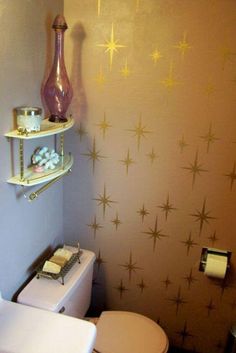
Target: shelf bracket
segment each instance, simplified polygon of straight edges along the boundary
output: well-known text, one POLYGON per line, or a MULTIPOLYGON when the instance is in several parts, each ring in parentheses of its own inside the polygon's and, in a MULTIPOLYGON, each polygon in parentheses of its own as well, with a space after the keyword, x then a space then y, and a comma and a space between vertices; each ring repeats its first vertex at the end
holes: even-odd
POLYGON ((53 179, 37 190, 33 192, 28 196, 24 193, 24 197, 30 202, 35 200, 41 193, 45 191, 51 186, 58 181, 63 177, 71 172, 71 169, 68 169, 65 173, 59 176, 54 179, 53 179))

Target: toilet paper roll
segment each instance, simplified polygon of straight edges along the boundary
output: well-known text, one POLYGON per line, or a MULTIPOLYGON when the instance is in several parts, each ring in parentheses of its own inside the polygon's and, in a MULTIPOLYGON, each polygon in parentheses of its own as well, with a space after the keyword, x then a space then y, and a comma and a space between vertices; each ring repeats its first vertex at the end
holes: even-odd
POLYGON ((206 276, 212 277, 219 278, 223 279, 225 277, 227 268, 227 264, 228 260, 227 256, 217 255, 212 254, 208 254, 206 262, 205 270, 204 272, 206 276))

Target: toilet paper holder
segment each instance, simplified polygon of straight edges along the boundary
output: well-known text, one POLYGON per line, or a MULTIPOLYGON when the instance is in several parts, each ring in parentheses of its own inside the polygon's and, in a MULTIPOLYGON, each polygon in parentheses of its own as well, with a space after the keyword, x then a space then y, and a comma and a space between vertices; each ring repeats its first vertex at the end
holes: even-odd
POLYGON ((202 249, 200 263, 199 267, 199 271, 204 272, 207 260, 207 256, 210 254, 226 257, 227 257, 227 271, 230 267, 230 260, 232 252, 230 251, 223 250, 212 248, 203 247, 202 249))

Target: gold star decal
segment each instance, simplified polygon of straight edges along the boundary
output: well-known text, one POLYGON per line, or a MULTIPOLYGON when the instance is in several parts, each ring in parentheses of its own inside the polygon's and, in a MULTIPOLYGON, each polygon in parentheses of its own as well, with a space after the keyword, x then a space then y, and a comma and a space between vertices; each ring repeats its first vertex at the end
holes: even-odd
POLYGON ((178 144, 180 148, 181 152, 182 154, 184 149, 184 148, 188 146, 188 145, 185 141, 184 136, 182 136, 182 139, 178 141, 178 144))
POLYGON ((151 133, 151 131, 145 130, 145 127, 147 126, 143 126, 142 123, 141 114, 139 120, 138 125, 136 125, 134 129, 129 129, 128 131, 134 132, 134 136, 137 137, 137 141, 138 149, 139 151, 140 146, 141 138, 146 137, 145 134, 151 133))
POLYGON ((101 254, 101 252, 99 248, 99 252, 97 258, 96 256, 96 260, 95 260, 97 265, 98 271, 99 273, 100 268, 103 263, 104 263, 106 262, 102 259, 101 254))
POLYGON ((125 268, 125 270, 127 270, 129 274, 129 281, 131 281, 132 273, 135 273, 137 269, 138 270, 142 270, 142 268, 141 268, 137 266, 136 267, 136 262, 133 262, 132 257, 132 252, 130 252, 129 261, 130 262, 126 262, 124 265, 120 265, 120 266, 125 268))
POLYGON ((142 294, 144 290, 144 289, 148 287, 146 285, 143 280, 143 278, 140 283, 137 284, 137 287, 139 287, 141 292, 142 294))
POLYGON ((195 243, 191 237, 191 231, 188 238, 188 239, 184 241, 180 241, 187 247, 187 255, 189 255, 189 253, 190 249, 196 245, 197 245, 199 244, 195 243))
POLYGON ((207 170, 201 168, 202 164, 199 164, 198 159, 198 152, 197 150, 195 157, 195 158, 193 163, 188 163, 191 165, 188 167, 181 167, 184 169, 189 170, 189 171, 192 175, 192 188, 194 187, 197 174, 198 175, 202 175, 199 173, 203 172, 207 172, 207 170))
POLYGON ((189 290, 193 282, 198 280, 193 276, 192 271, 192 269, 191 269, 189 274, 186 276, 184 278, 188 284, 188 288, 189 290))
POLYGON ((157 239, 159 240, 163 237, 167 237, 167 235, 163 234, 162 235, 162 230, 158 230, 157 220, 157 216, 156 218, 154 228, 155 229, 149 228, 149 231, 145 232, 142 233, 150 235, 150 238, 153 239, 153 251, 155 251, 156 243, 157 239))
POLYGON ((188 49, 189 50, 191 48, 192 48, 188 43, 186 40, 186 35, 187 37, 186 33, 184 33, 183 38, 182 40, 178 42, 178 44, 174 47, 177 48, 179 50, 182 56, 183 58, 184 56, 188 49))
POLYGON ((92 223, 87 225, 92 228, 94 233, 94 238, 96 237, 96 233, 100 228, 104 228, 98 223, 97 224, 96 217, 95 215, 94 218, 94 219, 92 223))
POLYGON ((120 295, 120 299, 122 299, 123 293, 128 290, 123 284, 123 280, 120 280, 120 283, 118 287, 115 287, 116 290, 119 291, 120 295))
POLYGON ((152 59, 152 60, 156 66, 157 63, 162 57, 161 53, 156 48, 150 55, 152 59))
POLYGON ((118 52, 118 48, 122 48, 126 45, 118 44, 118 40, 115 40, 114 36, 114 32, 113 23, 112 24, 110 39, 105 41, 107 42, 104 44, 98 44, 99 47, 103 47, 106 48, 105 52, 109 52, 110 60, 110 70, 111 72, 113 61, 114 53, 117 52, 118 52))
POLYGON ((104 112, 104 117, 102 121, 98 124, 97 125, 96 123, 97 127, 98 125, 103 134, 103 138, 105 138, 105 136, 107 129, 111 128, 113 126, 109 124, 106 119, 106 115, 104 112))
POLYGON ((130 153, 128 148, 128 150, 127 155, 125 159, 124 160, 120 160, 120 162, 122 162, 126 167, 126 174, 128 175, 129 168, 131 164, 135 163, 131 157, 130 158, 130 153))
POLYGON ((154 151, 153 147, 152 150, 152 151, 146 155, 150 158, 151 164, 153 164, 154 160, 158 157, 154 151))
POLYGON ((127 78, 131 75, 131 73, 130 69, 128 65, 127 58, 125 64, 123 67, 122 67, 120 72, 121 72, 122 77, 127 78))
POLYGON ((161 281, 164 283, 166 290, 168 289, 169 285, 173 284, 172 283, 169 278, 169 276, 167 276, 165 280, 161 281))
POLYGON ((182 339, 182 347, 184 344, 186 339, 190 337, 194 337, 193 336, 187 329, 187 324, 185 321, 184 328, 181 330, 176 332, 182 339))
POLYGON ((234 182, 236 179, 236 162, 234 162, 233 168, 231 172, 229 174, 225 174, 225 176, 227 176, 231 181, 230 188, 232 191, 234 183, 234 182))
POLYGON ((101 158, 106 158, 98 153, 101 152, 96 150, 96 146, 95 137, 93 141, 93 146, 92 150, 90 149, 89 148, 89 153, 82 153, 82 155, 89 157, 89 160, 92 160, 93 169, 93 173, 94 173, 95 167, 95 163, 96 161, 100 161, 101 158))
POLYGON ((101 0, 97 0, 97 12, 98 16, 100 16, 101 10, 101 0))
POLYGON ((209 237, 207 238, 211 241, 212 247, 214 245, 217 240, 219 240, 216 236, 216 231, 209 237))
POLYGON ((169 212, 173 211, 171 210, 176 210, 176 208, 171 206, 173 205, 171 203, 170 205, 169 198, 169 193, 166 200, 166 203, 161 204, 163 205, 157 206, 162 209, 163 212, 165 212, 165 219, 167 220, 169 212))
POLYGON ((117 202, 110 199, 110 195, 107 195, 106 192, 106 187, 104 184, 104 190, 102 196, 100 193, 99 198, 92 199, 99 202, 98 204, 99 206, 102 205, 103 209, 103 217, 105 217, 106 207, 109 206, 109 208, 111 203, 113 203, 117 202))
POLYGON ((139 213, 142 218, 142 223, 144 221, 144 217, 146 217, 149 213, 147 209, 145 208, 144 204, 143 204, 142 208, 137 211, 137 213, 139 213))
POLYGON ((95 78, 95 80, 97 83, 99 85, 103 87, 106 81, 106 79, 102 69, 102 68, 101 66, 99 72, 95 78))
POLYGON ((191 216, 196 218, 196 221, 200 223, 199 235, 201 234, 204 224, 206 223, 208 224, 210 219, 215 219, 215 217, 213 217, 209 216, 210 211, 206 211, 206 199, 204 199, 203 204, 201 211, 197 210, 197 213, 193 214, 191 214, 191 216))
POLYGON ((212 310, 215 310, 216 308, 213 302, 212 297, 209 302, 205 307, 206 307, 208 314, 208 318, 210 315, 212 310))
POLYGON ((175 80, 173 76, 173 65, 171 62, 169 70, 169 74, 168 77, 161 81, 161 85, 162 84, 164 85, 166 89, 170 91, 171 90, 178 84, 179 84, 179 81, 175 80))
POLYGON ((170 299, 169 300, 173 302, 176 307, 176 315, 178 314, 179 308, 180 306, 185 304, 187 303, 181 295, 181 287, 179 287, 177 295, 170 299))
POLYGON ((209 152, 210 144, 215 142, 215 141, 220 139, 216 137, 215 136, 212 132, 212 125, 210 125, 209 129, 207 134, 203 136, 200 137, 204 140, 205 140, 206 143, 207 141, 207 153, 209 152))
POLYGON ((119 214, 116 214, 116 218, 111 221, 115 226, 117 231, 119 225, 122 223, 119 218, 118 215, 119 214))

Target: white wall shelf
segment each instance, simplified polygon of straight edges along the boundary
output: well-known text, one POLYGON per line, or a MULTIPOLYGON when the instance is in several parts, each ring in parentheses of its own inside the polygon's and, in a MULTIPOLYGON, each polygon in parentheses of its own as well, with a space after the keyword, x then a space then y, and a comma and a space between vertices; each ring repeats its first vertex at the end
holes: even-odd
POLYGON ((67 122, 63 123, 57 123, 49 122, 47 118, 42 121, 41 128, 39 132, 21 132, 17 130, 12 130, 4 135, 9 139, 18 139, 19 143, 19 171, 20 171, 17 175, 13 176, 7 180, 8 183, 16 185, 20 185, 25 187, 33 186, 44 183, 48 183, 44 186, 43 186, 37 191, 33 193, 29 196, 29 200, 35 199, 38 195, 40 193, 48 188, 52 184, 58 180, 62 177, 70 172, 73 164, 73 156, 69 153, 64 155, 64 132, 71 128, 74 124, 74 121, 72 117, 69 117, 67 122), (60 134, 60 140, 59 149, 58 153, 60 157, 60 161, 53 170, 46 170, 42 172, 34 172, 33 164, 25 169, 24 162, 24 141, 34 139, 41 138, 49 136, 57 135, 60 134))

